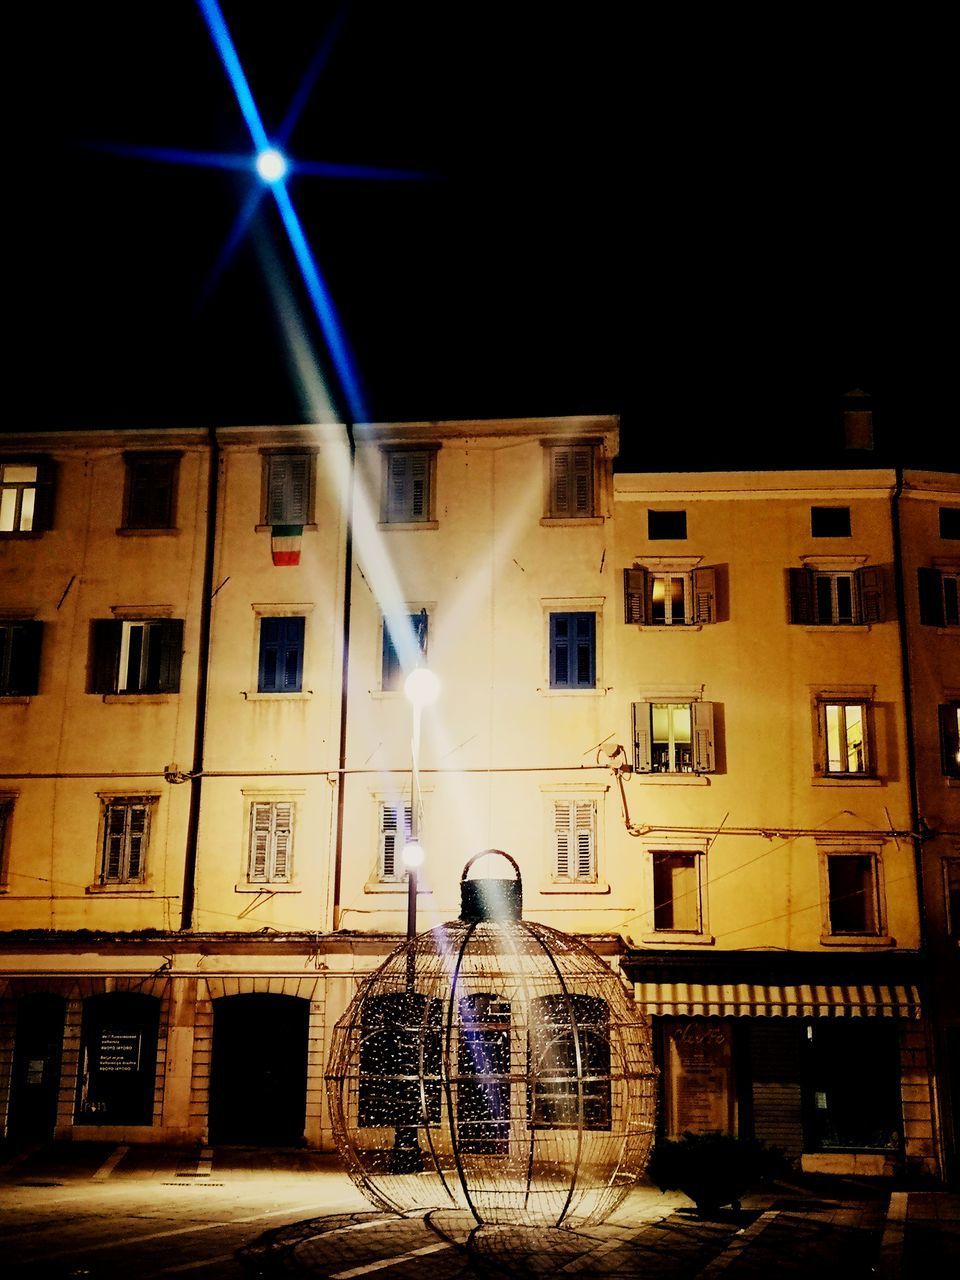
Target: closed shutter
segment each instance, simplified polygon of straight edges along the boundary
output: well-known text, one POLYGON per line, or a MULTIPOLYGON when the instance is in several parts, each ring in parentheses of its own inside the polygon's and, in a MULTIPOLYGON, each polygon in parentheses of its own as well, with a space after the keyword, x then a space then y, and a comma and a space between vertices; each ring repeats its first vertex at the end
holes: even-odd
POLYGON ((709 702, 694 702, 691 706, 694 743, 694 768, 696 772, 713 772, 715 765, 713 704, 709 702))
POLYGON ((550 687, 568 687, 570 683, 570 614, 550 614, 550 687))
POLYGON ((283 883, 289 881, 292 848, 293 826, 293 805, 288 802, 277 802, 273 807, 273 817, 274 823, 272 869, 270 878, 272 882, 283 883))
POLYGON ((90 692, 104 694, 116 692, 118 686, 120 647, 122 630, 122 622, 112 619, 94 619, 91 623, 91 643, 90 692))
POLYGON ((552 492, 552 513, 556 516, 562 516, 571 514, 572 504, 571 499, 572 495, 571 456, 569 449, 553 449, 551 464, 552 474, 551 478, 552 492))
POLYGON ((408 490, 409 455, 404 453, 392 453, 388 455, 387 480, 387 510, 386 517, 388 522, 405 522, 407 518, 407 508, 406 497, 408 490))
POLYGON ((918 571, 920 618, 921 624, 944 627, 944 611, 941 572, 935 568, 920 567, 918 571))
POLYGON ((30 620, 4 628, 11 649, 7 659, 7 682, 2 692, 13 695, 28 696, 38 693, 39 669, 43 626, 41 622, 30 620))
POLYGON ((250 882, 266 882, 269 865, 273 806, 268 802, 254 802, 251 806, 251 826, 250 857, 248 875, 250 882))
POLYGON ((308 510, 310 455, 275 455, 268 458, 268 483, 266 523, 270 525, 288 524, 299 525, 307 524, 308 510))
POLYGON ((575 517, 592 516, 594 512, 594 450, 592 446, 558 447, 551 449, 551 515, 558 517, 575 517))
POLYGON ((624 621, 628 624, 644 624, 646 617, 646 572, 643 568, 624 569, 624 621))
POLYGON ((651 727, 651 704, 644 702, 633 704, 634 767, 636 772, 652 772, 651 727))
POLYGON ((576 867, 575 874, 578 880, 590 881, 595 878, 595 803, 591 801, 578 801, 575 805, 576 867))
POLYGON ((423 453, 414 453, 409 456, 410 468, 410 489, 409 520, 414 521, 426 520, 428 515, 428 482, 429 474, 428 470, 429 462, 427 455, 423 453))
POLYGON ((593 495, 593 451, 590 446, 573 448, 573 513, 577 516, 591 516, 594 510, 593 495))
POLYGON ((183 619, 166 619, 153 629, 149 640, 159 645, 159 656, 157 686, 157 692, 179 692, 183 643, 183 619))
POLYGON ((700 624, 708 624, 716 621, 716 570, 712 568, 701 568, 693 571, 693 621, 700 624))
POLYGON ((596 805, 593 800, 553 800, 554 875, 560 880, 594 880, 596 876, 596 805))
POLYGON ((285 692, 300 692, 302 685, 302 672, 304 649, 304 637, 305 621, 303 617, 288 617, 283 620, 283 644, 282 687, 285 692))
POLYGON ((595 687, 595 633, 596 615, 591 613, 581 613, 573 615, 576 620, 576 662, 575 683, 578 688, 595 687))
POLYGON ((571 817, 572 803, 565 801, 554 801, 555 858, 555 875, 560 878, 566 878, 570 877, 571 855, 571 817))
POLYGON ((884 619, 883 576, 880 566, 862 566, 856 574, 860 599, 861 621, 866 624, 881 623, 884 619))
POLYGON ((814 593, 813 572, 806 568, 789 568, 788 573, 788 589, 790 609, 790 620, 791 624, 812 625, 816 622, 814 607, 814 593))
POLYGON ((380 875, 383 880, 399 879, 403 873, 401 856, 404 838, 410 833, 412 822, 412 807, 384 804, 381 807, 381 828, 380 875), (403 830, 400 829, 400 817, 403 813, 403 830))
POLYGON ((129 881, 141 880, 145 858, 148 823, 148 807, 144 804, 135 804, 127 807, 126 811, 128 820, 127 861, 125 879, 129 881))
POLYGON ((121 880, 123 864, 126 808, 117 804, 107 806, 104 823, 104 850, 102 876, 102 883, 116 883, 121 880))

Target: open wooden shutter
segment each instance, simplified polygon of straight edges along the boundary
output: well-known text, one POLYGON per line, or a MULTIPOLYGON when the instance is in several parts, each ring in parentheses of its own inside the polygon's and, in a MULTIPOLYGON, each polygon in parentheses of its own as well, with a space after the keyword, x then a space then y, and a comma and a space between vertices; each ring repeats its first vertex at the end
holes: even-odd
POLYGON ((151 639, 159 645, 159 659, 157 689, 160 692, 179 692, 183 643, 183 619, 166 619, 158 625, 151 639))
POLYGON ((103 694, 116 693, 118 685, 120 648, 122 629, 122 622, 114 619, 93 619, 91 625, 90 692, 103 694))
POLYGON ((941 572, 937 568, 919 567, 918 574, 920 620, 923 625, 944 626, 944 611, 941 572))
POLYGON ((692 702, 692 724, 694 743, 694 768, 697 773, 713 772, 715 767, 713 703, 708 702, 692 702))
POLYGON ((652 772, 651 725, 651 704, 645 702, 633 703, 634 770, 639 773, 652 772))
POLYGON ((402 806, 384 803, 381 807, 381 878, 385 880, 399 879, 402 875, 401 854, 404 840, 410 831, 412 822, 412 810, 410 805, 402 806), (403 828, 399 825, 403 814, 403 828))
POLYGON ((127 847, 127 861, 125 879, 129 881, 139 881, 142 877, 145 860, 149 815, 149 807, 145 804, 134 804, 127 807, 128 828, 127 847))
POLYGON ((251 822, 250 855, 248 877, 251 882, 265 882, 268 877, 272 828, 273 806, 271 802, 253 802, 251 806, 251 822))
POLYGON ((122 875, 123 863, 126 808, 121 804, 107 805, 104 821, 104 843, 103 862, 101 879, 103 883, 115 883, 120 881, 122 875))
POLYGON ((595 802, 590 800, 576 802, 574 808, 576 847, 576 856, 575 877, 579 880, 589 881, 595 879, 595 802))
POLYGON ((277 802, 273 807, 273 853, 270 879, 274 882, 283 883, 289 881, 292 848, 293 824, 293 805, 289 802, 277 802))
POLYGON ((861 621, 866 624, 881 623, 884 619, 883 576, 881 566, 863 566, 857 570, 856 574, 860 599, 861 621))
POLYGON ((563 516, 571 514, 572 508, 572 497, 571 454, 568 449, 554 448, 551 454, 552 515, 563 516))
POLYGON ((409 521, 410 465, 410 454, 403 452, 392 452, 387 455, 387 502, 386 521, 402 523, 409 521))
POLYGON ((624 569, 624 621, 628 624, 644 624, 646 619, 646 572, 643 568, 624 569))
POLYGON ((812 625, 816 622, 814 606, 814 576, 812 570, 804 568, 788 568, 788 588, 790 607, 790 620, 791 624, 812 625))
POLYGON ((693 582, 693 622, 701 624, 708 624, 716 621, 716 571, 713 567, 695 569, 692 576, 693 582))

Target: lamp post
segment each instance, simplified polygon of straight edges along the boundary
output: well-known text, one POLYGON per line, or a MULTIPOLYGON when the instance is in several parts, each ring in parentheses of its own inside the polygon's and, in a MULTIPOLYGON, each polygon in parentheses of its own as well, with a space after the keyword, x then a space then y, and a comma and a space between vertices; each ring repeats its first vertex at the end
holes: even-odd
POLYGON ((440 692, 440 682, 436 675, 425 666, 419 664, 407 677, 404 684, 404 691, 412 707, 411 776, 411 812, 410 835, 402 850, 402 859, 407 870, 408 884, 407 939, 412 939, 416 934, 418 877, 418 869, 422 865, 424 857, 420 836, 421 793, 419 775, 419 763, 422 710, 436 701, 440 692))

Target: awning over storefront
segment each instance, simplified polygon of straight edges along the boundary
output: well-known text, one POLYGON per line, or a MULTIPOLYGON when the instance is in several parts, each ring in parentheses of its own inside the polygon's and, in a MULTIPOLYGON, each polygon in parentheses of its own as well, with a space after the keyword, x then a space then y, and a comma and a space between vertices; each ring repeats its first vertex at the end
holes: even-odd
POLYGON ((636 1002, 650 1015, 726 1017, 751 1016, 811 1018, 868 1017, 919 1018, 921 1014, 920 976, 917 957, 909 954, 892 956, 852 955, 843 958, 819 953, 717 953, 707 958, 700 953, 632 951, 621 961, 625 974, 633 983, 636 1002))

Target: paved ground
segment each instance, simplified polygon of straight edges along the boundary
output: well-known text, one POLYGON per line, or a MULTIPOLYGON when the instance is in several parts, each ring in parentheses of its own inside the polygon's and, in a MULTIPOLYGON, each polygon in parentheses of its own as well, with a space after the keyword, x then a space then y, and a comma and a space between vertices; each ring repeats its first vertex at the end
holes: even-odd
POLYGON ((819 1280, 930 1280, 960 1272, 960 1196, 929 1189, 899 1189, 862 1180, 811 1178, 775 1185, 743 1201, 743 1210, 700 1222, 681 1193, 662 1195, 650 1186, 636 1189, 608 1223, 581 1233, 476 1226, 466 1216, 447 1212, 405 1219, 373 1210, 329 1157, 303 1151, 176 1149, 60 1143, 0 1159, 0 1269, 6 1279, 101 1280, 197 1275, 198 1280, 247 1280, 285 1276, 402 1280, 427 1274, 431 1280, 499 1276, 641 1277, 648 1280, 764 1280, 768 1277, 815 1277, 819 1280))

